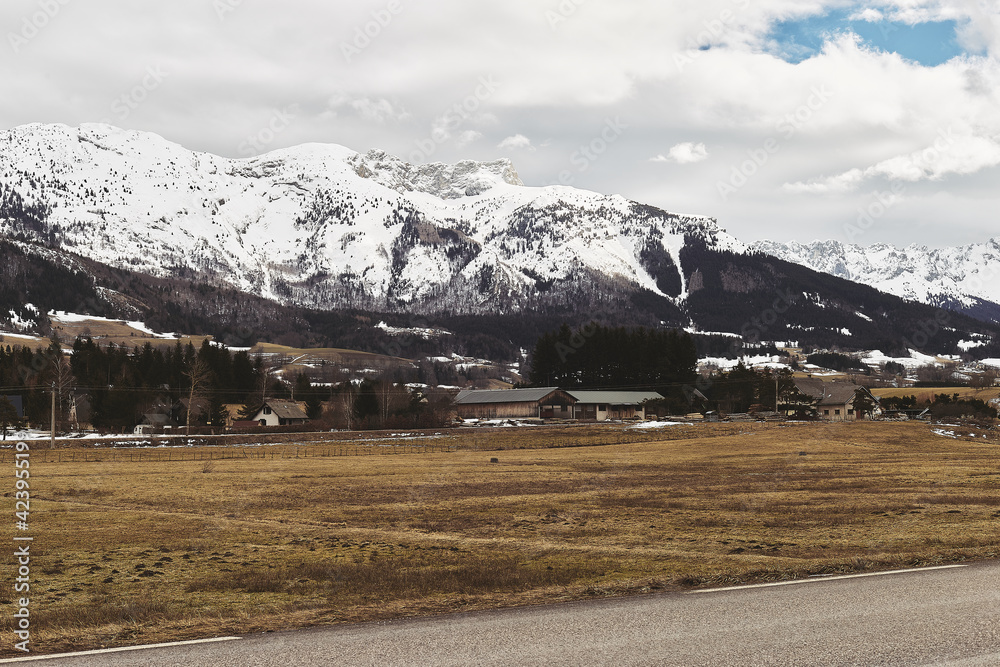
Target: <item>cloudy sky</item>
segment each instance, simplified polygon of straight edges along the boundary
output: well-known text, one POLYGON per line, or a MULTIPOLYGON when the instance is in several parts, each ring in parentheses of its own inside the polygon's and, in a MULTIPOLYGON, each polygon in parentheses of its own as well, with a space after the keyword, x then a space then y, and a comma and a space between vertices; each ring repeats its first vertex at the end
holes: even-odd
POLYGON ((882 0, 868 3, 822 0, 708 0, 656 3, 634 0, 285 0, 4 0, 0 8, 1 129, 33 122, 102 122, 160 134, 189 148, 238 158, 305 142, 334 142, 362 152, 377 147, 414 162, 512 159, 526 185, 566 184, 627 197, 680 213, 707 214, 744 241, 837 239, 859 243, 922 244, 935 247, 984 241, 996 235, 1000 196, 1000 0, 882 0))

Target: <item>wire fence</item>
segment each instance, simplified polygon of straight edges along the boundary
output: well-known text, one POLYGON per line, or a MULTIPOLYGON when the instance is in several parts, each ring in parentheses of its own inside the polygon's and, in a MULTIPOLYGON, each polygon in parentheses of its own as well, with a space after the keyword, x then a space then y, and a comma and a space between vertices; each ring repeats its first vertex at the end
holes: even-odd
MULTIPOLYGON (((190 448, 131 448, 102 450, 92 449, 48 449, 41 445, 31 451, 32 463, 55 463, 70 462, 93 463, 148 463, 239 460, 270 460, 373 456, 418 455, 447 453, 456 451, 456 446, 444 443, 407 443, 401 444, 308 446, 214 447, 190 448)), ((2 451, 0 455, 0 463, 15 460, 15 451, 2 451)))

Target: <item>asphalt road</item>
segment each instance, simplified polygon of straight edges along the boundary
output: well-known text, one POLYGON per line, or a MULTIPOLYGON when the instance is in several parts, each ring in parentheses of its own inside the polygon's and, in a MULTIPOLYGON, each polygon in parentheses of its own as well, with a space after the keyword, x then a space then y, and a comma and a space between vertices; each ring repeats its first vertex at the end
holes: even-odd
POLYGON ((232 641, 39 661, 36 665, 127 665, 220 667, 368 665, 382 667, 397 665, 667 665, 704 666, 947 665, 957 667, 1000 666, 1000 563, 983 563, 962 567, 840 579, 816 579, 798 584, 690 593, 674 593, 392 622, 248 636, 232 641))

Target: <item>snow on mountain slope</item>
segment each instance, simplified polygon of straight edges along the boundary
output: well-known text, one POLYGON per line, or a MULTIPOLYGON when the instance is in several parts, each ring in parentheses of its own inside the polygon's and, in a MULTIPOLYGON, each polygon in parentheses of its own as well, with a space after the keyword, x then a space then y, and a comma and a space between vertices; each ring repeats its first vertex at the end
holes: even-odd
POLYGON ((1000 236, 982 244, 932 250, 915 244, 901 250, 883 243, 866 247, 830 241, 817 241, 808 244, 762 241, 752 244, 751 248, 819 271, 878 288, 882 291, 915 301, 935 305, 975 306, 978 299, 1000 305, 1000 236))
POLYGON ((40 239, 101 262, 158 276, 201 276, 282 301, 311 306, 446 309, 461 312, 507 310, 520 300, 586 287, 593 275, 681 300, 687 291, 678 256, 687 236, 698 236, 708 245, 743 252, 745 246, 719 229, 711 218, 677 216, 620 198, 560 186, 524 187, 510 162, 411 165, 378 150, 363 155, 337 145, 307 144, 248 159, 231 159, 189 151, 158 136, 96 124, 74 127, 34 124, 0 132, 0 187, 48 210, 44 223, 30 228, 0 214, 0 234, 40 239))

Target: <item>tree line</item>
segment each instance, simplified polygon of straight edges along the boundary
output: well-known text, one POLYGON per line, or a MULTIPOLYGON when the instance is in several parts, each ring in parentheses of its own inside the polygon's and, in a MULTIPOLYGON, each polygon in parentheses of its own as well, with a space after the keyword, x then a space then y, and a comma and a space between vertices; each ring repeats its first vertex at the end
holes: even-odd
MULTIPOLYGON (((181 426, 222 428, 230 414, 226 405, 241 405, 240 417, 250 418, 266 399, 287 399, 304 402, 308 416, 324 428, 365 428, 435 426, 443 421, 442 396, 431 390, 415 393, 389 374, 365 380, 318 384, 305 372, 286 378, 280 371, 282 360, 232 350, 205 340, 198 349, 191 343, 158 347, 148 343, 138 348, 112 344, 102 346, 89 338, 76 340, 69 355, 56 340, 47 347, 34 349, 24 346, 0 346, 0 396, 21 396, 25 421, 40 428, 49 426, 52 395, 56 396, 57 429, 66 430, 72 419, 106 432, 129 432, 150 412, 179 417, 181 426)), ((0 406, 0 419, 7 427, 17 422, 5 406, 0 406)))
POLYGON ((535 386, 555 386, 566 389, 620 389, 657 391, 673 405, 680 405, 684 402, 683 385, 694 382, 698 357, 694 342, 688 333, 671 329, 659 329, 612 327, 592 323, 574 331, 565 323, 557 330, 544 333, 537 341, 531 355, 530 383, 535 386))

